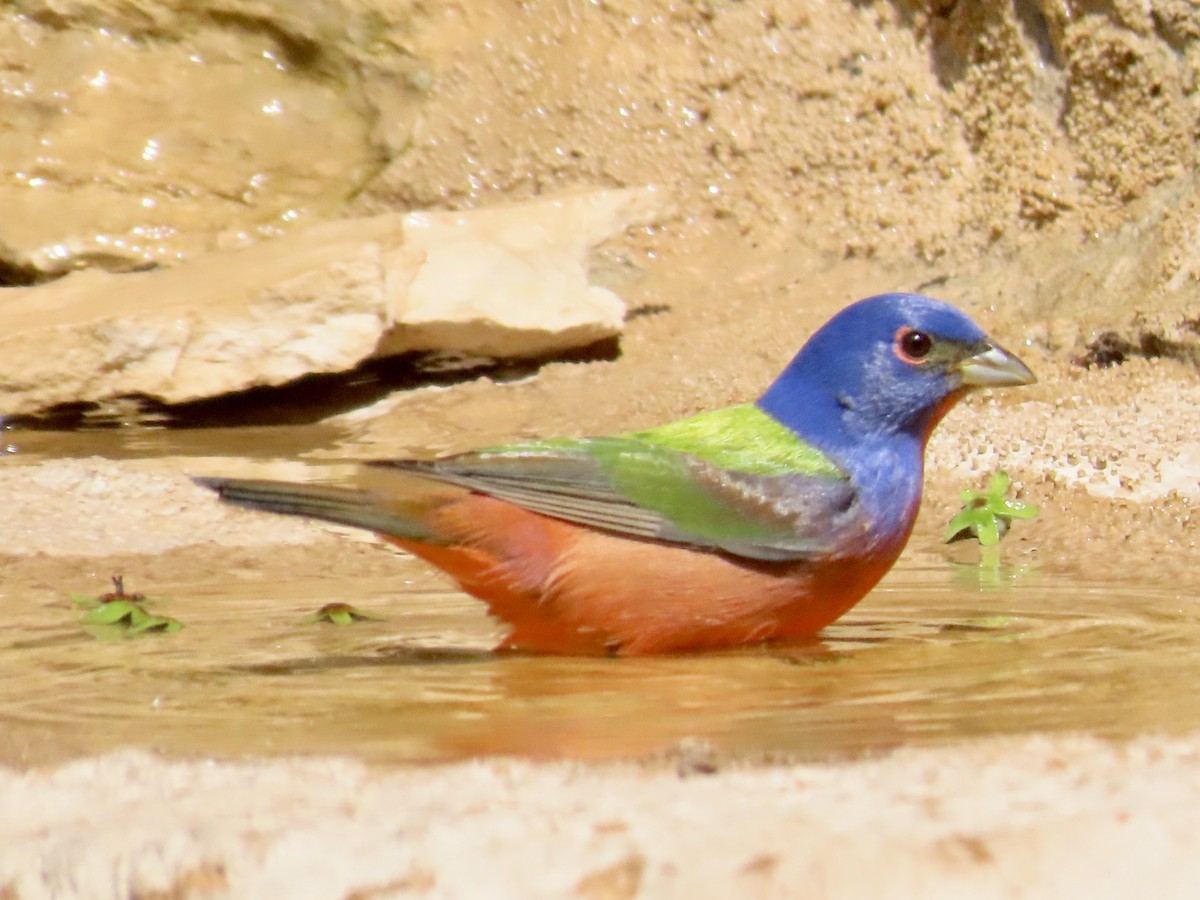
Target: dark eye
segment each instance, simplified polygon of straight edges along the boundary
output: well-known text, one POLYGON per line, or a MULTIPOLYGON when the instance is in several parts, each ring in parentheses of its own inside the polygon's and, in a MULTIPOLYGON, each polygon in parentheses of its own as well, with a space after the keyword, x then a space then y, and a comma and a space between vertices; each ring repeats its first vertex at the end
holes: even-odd
POLYGON ((903 355, 912 360, 919 360, 928 355, 933 345, 933 339, 924 332, 916 330, 905 330, 899 337, 899 347, 903 355))

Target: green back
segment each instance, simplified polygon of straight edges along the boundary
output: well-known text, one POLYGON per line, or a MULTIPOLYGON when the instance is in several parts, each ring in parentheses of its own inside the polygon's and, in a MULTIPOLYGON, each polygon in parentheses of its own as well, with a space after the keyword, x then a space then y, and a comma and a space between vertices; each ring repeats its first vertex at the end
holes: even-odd
POLYGON ((693 456, 720 468, 760 475, 800 474, 838 478, 844 477, 844 472, 823 453, 805 442, 789 429, 753 404, 741 404, 698 414, 689 418, 650 429, 628 433, 622 436, 693 456))

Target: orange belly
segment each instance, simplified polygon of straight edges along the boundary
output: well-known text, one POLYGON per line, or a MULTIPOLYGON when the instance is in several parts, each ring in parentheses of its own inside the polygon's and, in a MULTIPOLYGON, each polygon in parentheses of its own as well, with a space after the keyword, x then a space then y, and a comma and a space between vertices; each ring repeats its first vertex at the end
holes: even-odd
POLYGON ((513 627, 501 647, 541 652, 637 655, 733 646, 811 636, 852 607, 892 565, 907 535, 893 547, 861 559, 775 563, 754 562, 722 554, 616 536, 546 517, 489 497, 468 494, 431 512, 428 522, 446 543, 432 544, 389 538, 395 544, 453 575, 464 590, 488 603, 490 613, 513 627))

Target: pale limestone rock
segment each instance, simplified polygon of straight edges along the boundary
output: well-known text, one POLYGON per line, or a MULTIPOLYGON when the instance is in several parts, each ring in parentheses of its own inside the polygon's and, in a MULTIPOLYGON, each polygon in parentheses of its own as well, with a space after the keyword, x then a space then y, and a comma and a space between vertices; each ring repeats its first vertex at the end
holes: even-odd
POLYGON ((588 283, 585 261, 590 248, 634 223, 650 221, 656 213, 657 193, 650 191, 603 191, 578 193, 545 202, 501 206, 469 212, 416 212, 404 217, 405 243, 384 258, 388 273, 413 272, 413 253, 425 257, 408 284, 398 277, 388 298, 396 324, 381 346, 380 354, 429 349, 449 350, 489 357, 509 357, 544 353, 587 344, 619 332, 624 314, 624 303, 609 290, 588 283))
POLYGON ((58 403, 142 394, 178 402, 263 384, 278 384, 311 372, 347 368, 371 353, 388 319, 382 298, 381 242, 390 230, 398 241, 401 227, 397 216, 320 225, 305 232, 243 250, 214 254, 177 268, 117 275, 88 270, 39 287, 0 291, 0 409, 9 414, 31 411, 58 403))
POLYGON ((174 404, 262 385, 278 385, 310 373, 342 372, 373 356, 428 349, 491 357, 541 355, 613 336, 620 330, 625 306, 615 294, 587 282, 587 250, 602 239, 655 214, 654 191, 601 191, 463 213, 394 214, 327 223, 249 248, 212 254, 175 268, 117 275, 88 270, 39 287, 0 290, 0 411, 11 416, 73 401, 96 401, 141 394, 174 404))

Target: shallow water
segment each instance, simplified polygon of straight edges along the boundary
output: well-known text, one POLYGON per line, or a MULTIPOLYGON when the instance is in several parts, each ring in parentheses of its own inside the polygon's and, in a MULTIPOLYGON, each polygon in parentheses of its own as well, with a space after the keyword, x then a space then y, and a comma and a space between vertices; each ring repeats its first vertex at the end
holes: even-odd
POLYGON ((96 456, 114 460, 156 458, 202 459, 209 457, 244 457, 250 459, 291 459, 306 454, 329 450, 345 440, 350 433, 346 428, 324 423, 312 425, 179 429, 124 427, 105 429, 65 431, 13 429, 0 429, 0 453, 15 463, 29 464, 48 459, 96 456))
POLYGON ((180 633, 113 642, 95 641, 79 624, 80 613, 64 601, 9 614, 0 641, 0 762, 19 765, 46 763, 129 744, 189 755, 347 753, 378 763, 451 760, 487 754, 598 759, 666 752, 693 738, 735 755, 783 754, 810 761, 985 735, 1074 728, 1117 737, 1152 731, 1181 732, 1200 727, 1200 617, 1192 597, 1132 584, 1083 584, 1035 570, 990 572, 950 563, 901 564, 868 599, 809 646, 651 659, 562 659, 487 653, 498 632, 469 597, 422 588, 429 580, 415 564, 410 585, 382 579, 158 585, 166 598, 152 608, 187 622, 180 633), (388 617, 347 627, 304 623, 304 612, 339 599, 388 617))

